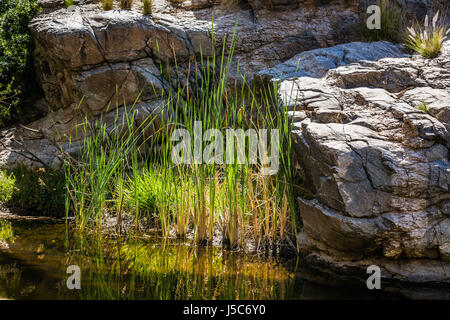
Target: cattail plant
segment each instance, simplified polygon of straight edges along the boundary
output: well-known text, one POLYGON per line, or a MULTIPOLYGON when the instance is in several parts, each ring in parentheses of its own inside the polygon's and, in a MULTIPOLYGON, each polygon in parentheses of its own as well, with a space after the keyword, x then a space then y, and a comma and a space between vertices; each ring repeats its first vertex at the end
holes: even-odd
POLYGON ((438 56, 442 48, 443 43, 450 31, 440 18, 438 10, 430 23, 428 15, 426 15, 423 25, 416 22, 413 26, 407 28, 408 32, 405 42, 405 46, 427 58, 434 58, 438 56))

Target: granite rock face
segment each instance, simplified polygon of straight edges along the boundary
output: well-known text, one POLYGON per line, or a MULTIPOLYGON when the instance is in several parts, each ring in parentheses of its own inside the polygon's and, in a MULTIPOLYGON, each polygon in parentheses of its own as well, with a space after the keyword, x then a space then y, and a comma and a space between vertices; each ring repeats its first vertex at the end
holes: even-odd
MULTIPOLYGON (((342 58, 342 52, 351 53, 357 43, 303 53, 297 58, 309 57, 298 62, 303 75, 295 79, 280 77, 279 99, 288 105, 292 115, 304 114, 295 120, 293 135, 296 153, 303 181, 314 196, 313 200, 299 199, 302 228, 298 238, 303 254, 335 261, 378 261, 383 266, 390 266, 389 276, 417 281, 450 281, 450 246, 450 165, 449 158, 450 136, 449 126, 450 98, 450 41, 446 41, 441 56, 431 61, 418 56, 406 57, 392 45, 385 43, 372 43, 368 55, 360 50, 358 58, 342 58), (310 71, 311 61, 317 61, 318 66, 310 71), (418 109, 424 102, 427 107, 427 112, 418 109), (407 264, 428 266, 408 268, 407 264)), ((289 75, 293 60, 272 68, 289 75)))
POLYGON ((236 25, 236 38, 233 77, 239 80, 244 72, 249 80, 256 72, 286 60, 301 51, 333 45, 354 40, 355 32, 342 31, 347 29, 355 31, 351 26, 358 20, 358 5, 341 2, 326 3, 302 2, 294 8, 257 8, 245 3, 234 9, 228 9, 216 1, 185 1, 175 8, 165 0, 154 1, 154 12, 152 16, 143 15, 140 1, 135 1, 132 10, 120 10, 102 11, 100 4, 87 0, 74 1, 76 5, 66 8, 62 0, 40 0, 43 11, 32 20, 29 26, 35 40, 35 71, 44 95, 34 106, 44 116, 32 123, 0 133, 0 140, 4 146, 0 153, 0 165, 11 166, 22 164, 33 167, 49 166, 58 168, 57 149, 71 138, 73 142, 82 137, 73 128, 87 117, 92 121, 117 108, 129 107, 136 101, 138 105, 158 103, 164 100, 170 92, 186 82, 186 72, 193 72, 194 61, 213 54, 211 31, 214 23, 214 28, 217 50, 221 50, 224 43, 228 51, 236 25), (179 71, 173 75, 175 63, 179 71))

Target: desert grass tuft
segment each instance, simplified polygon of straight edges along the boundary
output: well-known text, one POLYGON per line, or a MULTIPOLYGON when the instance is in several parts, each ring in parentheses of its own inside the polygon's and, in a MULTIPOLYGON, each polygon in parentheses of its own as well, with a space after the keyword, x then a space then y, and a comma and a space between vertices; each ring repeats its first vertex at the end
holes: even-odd
POLYGON ((143 14, 147 15, 151 15, 153 12, 153 0, 142 0, 143 4, 143 14))
POLYGON ((120 0, 120 8, 123 9, 130 10, 133 4, 133 0, 120 0))
POLYGON ((437 11, 430 22, 428 15, 425 18, 423 24, 417 22, 410 27, 407 28, 408 34, 404 42, 405 47, 420 54, 426 58, 434 58, 438 56, 442 48, 444 40, 446 39, 450 32, 450 28, 444 24, 443 19, 439 15, 439 11, 437 11))

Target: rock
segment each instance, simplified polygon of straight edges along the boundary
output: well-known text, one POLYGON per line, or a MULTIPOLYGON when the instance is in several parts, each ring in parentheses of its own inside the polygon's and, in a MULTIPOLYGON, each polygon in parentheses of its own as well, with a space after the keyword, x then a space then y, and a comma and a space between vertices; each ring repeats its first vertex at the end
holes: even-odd
MULTIPOLYGON (((323 64, 320 72, 282 81, 279 86, 279 100, 288 103, 289 110, 304 111, 308 118, 300 117, 292 132, 294 147, 305 187, 314 195, 314 200, 298 199, 302 226, 298 238, 302 254, 327 257, 342 264, 361 259, 372 261, 381 259, 393 278, 412 281, 447 281, 450 268, 448 261, 448 248, 450 244, 450 219, 448 214, 450 197, 450 165, 449 158, 450 136, 448 115, 450 111, 448 82, 450 70, 442 68, 443 61, 450 61, 450 41, 445 41, 443 53, 437 60, 428 60, 417 56, 407 57, 400 55, 392 58, 393 47, 384 43, 371 43, 373 50, 380 59, 371 61, 373 56, 360 53, 360 61, 352 63, 323 64), (417 109, 418 102, 426 102, 429 107, 428 113, 417 109), (416 267, 434 263, 441 268, 416 267)), ((333 48, 316 50, 300 54, 311 57, 316 53, 321 57, 329 57, 348 45, 339 45, 340 49, 333 48)), ((299 69, 308 70, 312 59, 299 60, 299 69)))
MULTIPOLYGON (((275 75, 281 79, 291 78, 295 76, 323 77, 328 70, 347 65, 361 60, 372 61, 378 60, 382 58, 391 57, 395 58, 408 56, 398 46, 388 42, 377 42, 371 43, 355 42, 353 43, 344 44, 329 48, 319 49, 303 52, 280 64, 268 69, 263 70, 258 73, 260 76, 271 77, 275 75)), ((360 73, 365 73, 363 69, 360 73)))

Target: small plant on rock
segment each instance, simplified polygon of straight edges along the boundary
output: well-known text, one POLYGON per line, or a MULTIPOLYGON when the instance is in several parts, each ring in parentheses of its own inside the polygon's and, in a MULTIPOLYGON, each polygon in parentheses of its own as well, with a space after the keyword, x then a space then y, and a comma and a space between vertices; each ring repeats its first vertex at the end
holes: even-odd
POLYGON ((171 6, 177 7, 181 5, 185 0, 167 0, 173 5, 171 6))
POLYGON ((102 6, 103 10, 108 11, 108 10, 112 10, 113 8, 113 0, 102 0, 102 6))
POLYGON ((405 46, 427 58, 434 58, 438 56, 442 48, 443 43, 450 31, 439 16, 439 11, 437 11, 430 24, 428 14, 425 18, 423 25, 416 22, 413 26, 407 28, 408 34, 405 40, 405 46))
POLYGON ((8 202, 12 197, 14 191, 15 185, 15 177, 13 174, 9 174, 5 171, 0 171, 0 204, 8 202))
POLYGON ((72 0, 64 0, 65 5, 67 8, 74 5, 74 1, 72 0))
POLYGON ((127 9, 127 10, 131 9, 133 2, 133 0, 120 0, 120 8, 123 9, 127 9))
POLYGON ((429 109, 427 103, 425 102, 420 102, 422 103, 418 104, 416 108, 421 111, 426 112, 424 113, 429 113, 429 109))
POLYGON ((153 11, 153 0, 142 0, 143 4, 143 14, 147 15, 151 15, 153 11))

